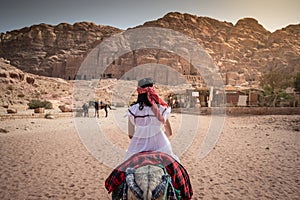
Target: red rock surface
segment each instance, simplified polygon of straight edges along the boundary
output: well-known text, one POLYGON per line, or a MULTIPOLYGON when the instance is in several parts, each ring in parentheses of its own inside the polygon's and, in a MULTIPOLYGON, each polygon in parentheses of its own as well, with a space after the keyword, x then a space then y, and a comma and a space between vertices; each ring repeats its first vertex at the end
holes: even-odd
MULTIPOLYGON (((300 24, 296 25, 290 25, 285 28, 276 31, 272 33, 264 28, 256 19, 248 18, 241 19, 235 24, 220 21, 206 17, 201 17, 183 13, 169 13, 157 20, 146 22, 142 25, 137 27, 159 27, 171 29, 183 33, 199 42, 213 59, 216 66, 218 66, 226 84, 239 86, 258 85, 261 73, 271 70, 281 70, 287 73, 299 72, 300 66, 300 47, 299 49, 300 24)), ((80 65, 88 53, 98 44, 104 39, 123 31, 113 27, 98 25, 87 22, 80 22, 72 25, 64 23, 54 26, 45 24, 41 24, 5 33, 1 33, 0 53, 0 57, 10 60, 13 65, 27 72, 47 76, 60 77, 66 79, 73 79, 80 65)), ((131 53, 115 59, 115 60, 104 74, 114 78, 118 78, 133 67, 148 62, 159 63, 171 66, 174 69, 187 75, 193 75, 197 74, 187 61, 178 57, 169 52, 159 52, 151 50, 139 50, 133 55, 131 53)))

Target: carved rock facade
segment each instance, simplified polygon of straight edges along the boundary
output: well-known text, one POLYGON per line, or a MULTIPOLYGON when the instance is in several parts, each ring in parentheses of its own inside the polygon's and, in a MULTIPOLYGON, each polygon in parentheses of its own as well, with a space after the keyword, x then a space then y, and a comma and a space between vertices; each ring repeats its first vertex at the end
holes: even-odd
MULTIPOLYGON (((272 33, 268 31, 254 19, 250 18, 241 19, 235 24, 220 21, 206 17, 200 17, 188 14, 174 13, 170 13, 157 20, 148 22, 136 28, 143 27, 160 27, 174 30, 182 33, 196 40, 206 51, 212 58, 215 64, 219 69, 226 85, 241 86, 258 86, 261 74, 271 70, 280 70, 286 73, 300 72, 300 24, 296 25, 290 25, 285 28, 276 31, 272 33)), ((81 64, 92 49, 98 45, 104 39, 123 31, 116 28, 106 26, 96 25, 92 23, 83 22, 72 25, 63 23, 56 26, 44 24, 37 25, 6 33, 1 33, 0 40, 0 57, 3 57, 11 61, 12 65, 16 66, 24 71, 46 76, 60 77, 66 79, 74 79, 81 64)), ((124 55, 105 61, 109 66, 101 76, 105 77, 120 78, 126 73, 132 70, 133 67, 148 63, 154 63, 168 66, 178 72, 187 76, 198 76, 202 74, 191 65, 189 60, 184 59, 170 52, 150 49, 140 49, 142 50, 132 51, 124 55)), ((86 76, 78 77, 82 79, 100 78, 91 72, 86 76)), ((169 78, 173 80, 176 75, 170 75, 169 78)))

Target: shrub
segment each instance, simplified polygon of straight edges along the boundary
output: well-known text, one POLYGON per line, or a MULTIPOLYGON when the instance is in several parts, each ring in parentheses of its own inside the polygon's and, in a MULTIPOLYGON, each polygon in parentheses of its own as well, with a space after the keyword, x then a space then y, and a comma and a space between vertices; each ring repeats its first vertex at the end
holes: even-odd
POLYGON ((32 100, 27 104, 29 107, 29 109, 42 108, 48 109, 52 109, 52 103, 48 101, 44 100, 46 101, 36 100, 32 100))

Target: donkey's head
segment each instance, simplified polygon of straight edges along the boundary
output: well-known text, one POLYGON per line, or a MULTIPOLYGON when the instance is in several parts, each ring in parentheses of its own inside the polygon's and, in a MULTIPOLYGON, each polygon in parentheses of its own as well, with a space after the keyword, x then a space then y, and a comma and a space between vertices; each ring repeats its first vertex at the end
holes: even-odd
POLYGON ((165 189, 163 184, 162 186, 163 178, 165 174, 164 170, 160 167, 153 165, 147 165, 136 169, 132 171, 128 170, 127 173, 126 181, 128 186, 127 197, 128 200, 137 200, 141 199, 146 200, 153 200, 151 199, 161 200, 163 199, 164 191, 165 189))

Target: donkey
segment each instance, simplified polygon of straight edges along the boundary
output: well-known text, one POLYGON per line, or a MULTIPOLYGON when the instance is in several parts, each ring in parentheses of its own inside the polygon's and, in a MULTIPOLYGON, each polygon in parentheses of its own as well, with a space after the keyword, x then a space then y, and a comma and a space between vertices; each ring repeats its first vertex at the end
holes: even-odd
POLYGON ((164 199, 173 200, 181 199, 186 200, 191 199, 193 192, 188 173, 182 165, 169 155, 161 152, 141 152, 134 155, 122 163, 114 169, 105 181, 105 186, 109 194, 112 192, 112 200, 119 200, 160 200, 164 199))
POLYGON ((139 199, 147 200, 151 200, 153 199, 158 200, 162 200, 164 199, 165 187, 161 187, 163 183, 163 177, 165 174, 164 170, 160 167, 153 165, 147 165, 137 168, 134 173, 135 174, 130 174, 127 169, 127 173, 126 182, 128 186, 127 191, 127 199, 130 200, 141 200, 139 199), (134 176, 134 179, 130 179, 129 176, 134 176))
POLYGON ((104 109, 105 113, 105 117, 108 117, 108 107, 111 110, 112 109, 110 105, 110 104, 105 103, 101 101, 100 103, 92 101, 89 101, 89 107, 94 107, 95 109, 95 118, 96 116, 99 117, 99 110, 100 110, 104 109))

